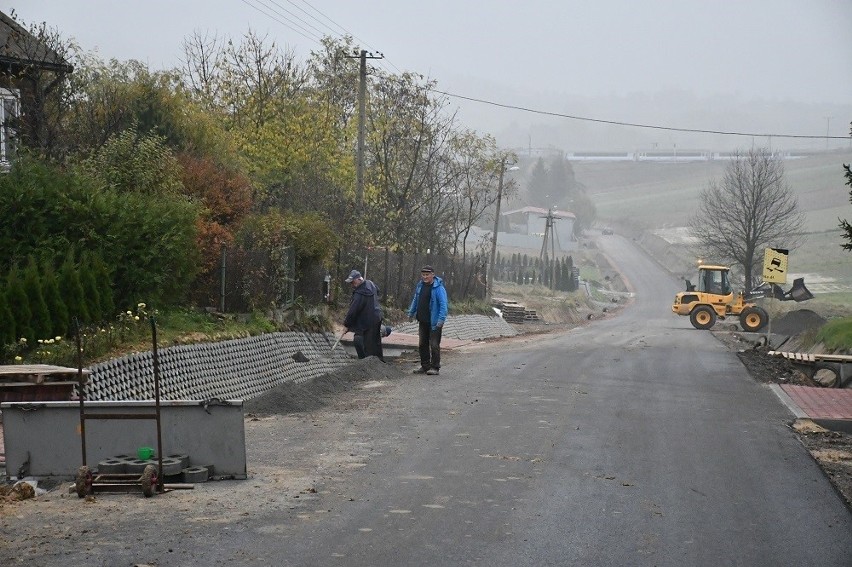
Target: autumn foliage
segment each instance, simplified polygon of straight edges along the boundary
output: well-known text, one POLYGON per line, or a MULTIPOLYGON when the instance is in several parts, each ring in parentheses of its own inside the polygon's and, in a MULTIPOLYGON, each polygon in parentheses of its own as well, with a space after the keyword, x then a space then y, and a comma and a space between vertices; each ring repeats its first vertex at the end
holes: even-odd
POLYGON ((178 158, 183 170, 181 178, 185 194, 202 204, 203 212, 196 222, 198 247, 201 257, 201 271, 207 271, 213 268, 219 261, 222 249, 229 247, 233 243, 235 231, 245 216, 250 212, 252 205, 252 191, 249 179, 243 175, 220 166, 210 157, 197 157, 187 154, 183 154, 178 158))

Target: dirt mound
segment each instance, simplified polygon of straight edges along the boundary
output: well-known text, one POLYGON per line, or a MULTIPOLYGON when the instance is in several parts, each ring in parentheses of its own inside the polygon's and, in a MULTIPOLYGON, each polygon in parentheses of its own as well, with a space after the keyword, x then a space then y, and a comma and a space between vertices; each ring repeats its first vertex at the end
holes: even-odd
POLYGON ((771 329, 773 333, 785 335, 797 335, 809 330, 820 328, 827 320, 813 311, 806 309, 801 309, 789 312, 776 321, 771 322, 771 329))
POLYGON ((814 386, 815 384, 808 376, 794 366, 788 359, 778 356, 769 356, 766 347, 744 349, 737 353, 740 359, 752 378, 760 382, 767 383, 790 384, 806 386, 814 386))
POLYGON ((393 362, 383 363, 376 357, 369 357, 364 359, 356 360, 330 373, 298 383, 292 382, 281 384, 258 396, 244 401, 244 413, 255 415, 271 415, 312 411, 325 406, 334 394, 351 390, 368 381, 392 380, 402 377, 403 373, 399 365, 393 362))

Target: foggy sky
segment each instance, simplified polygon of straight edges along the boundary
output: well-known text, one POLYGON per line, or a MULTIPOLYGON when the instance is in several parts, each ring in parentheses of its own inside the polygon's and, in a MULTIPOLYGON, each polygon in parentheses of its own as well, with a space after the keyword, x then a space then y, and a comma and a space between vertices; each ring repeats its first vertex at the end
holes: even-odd
MULTIPOLYGON (((841 136, 848 136, 852 110, 852 0, 649 1, 623 0, 534 0, 506 2, 498 0, 431 0, 422 3, 397 0, 160 0, 134 1, 102 0, 0 0, 0 10, 8 14, 14 9, 24 23, 44 21, 106 59, 139 59, 155 69, 178 66, 183 39, 196 31, 238 38, 250 29, 266 35, 304 60, 322 35, 354 35, 359 46, 386 55, 379 64, 390 72, 415 71, 438 81, 438 87, 451 93, 539 110, 611 120, 703 129, 841 136)), ((515 144, 585 145, 650 144, 690 146, 710 143, 709 138, 601 126, 451 99, 462 121, 472 128, 497 135, 500 141, 515 144)))

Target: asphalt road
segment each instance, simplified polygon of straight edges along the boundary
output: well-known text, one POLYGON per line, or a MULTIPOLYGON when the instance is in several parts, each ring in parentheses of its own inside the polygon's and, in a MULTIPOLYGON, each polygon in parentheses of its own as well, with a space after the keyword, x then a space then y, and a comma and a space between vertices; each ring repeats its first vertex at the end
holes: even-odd
POLYGON ((520 337, 448 352, 439 376, 409 377, 376 387, 368 402, 366 389, 349 401, 357 411, 338 410, 248 423, 249 480, 204 485, 191 492, 162 495, 149 500, 127 496, 101 497, 93 504, 61 499, 29 516, 17 511, 2 524, 8 546, 4 564, 73 565, 294 565, 355 566, 690 565, 849 566, 852 561, 852 515, 789 428, 790 414, 767 387, 752 381, 737 358, 708 333, 694 330, 687 320, 670 314, 670 299, 680 286, 626 240, 613 234, 600 243, 630 281, 636 294, 632 305, 608 319, 558 334, 520 337), (297 474, 290 461, 337 471, 320 477, 315 490, 296 495, 284 489, 297 474), (330 439, 343 448, 335 458, 330 439))
POLYGON ((404 416, 375 426, 401 438, 400 450, 378 456, 349 480, 348 493, 356 495, 351 505, 287 539, 286 553, 278 556, 281 565, 330 565, 697 565, 848 566, 852 560, 852 516, 787 425, 791 417, 769 389, 752 381, 736 357, 709 335, 670 313, 670 300, 680 286, 625 240, 614 235, 600 241, 615 263, 622 267, 636 294, 634 304, 616 317, 555 336, 543 336, 460 353, 443 366, 440 382, 407 383, 413 390, 404 416))

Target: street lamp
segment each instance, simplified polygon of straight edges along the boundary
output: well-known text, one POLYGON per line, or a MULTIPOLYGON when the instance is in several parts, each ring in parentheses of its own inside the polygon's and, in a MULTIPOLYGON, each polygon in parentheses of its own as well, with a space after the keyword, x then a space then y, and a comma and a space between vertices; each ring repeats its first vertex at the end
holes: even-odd
MULTIPOLYGON (((506 170, 507 162, 506 156, 502 156, 500 164, 500 170, 498 182, 498 189, 494 222, 494 226, 492 234, 491 249, 490 259, 486 276, 486 301, 490 301, 492 297, 493 285, 493 275, 495 270, 497 239, 501 204, 502 199, 504 174, 506 170)), ((520 168, 513 165, 507 170, 515 171, 520 168)))

